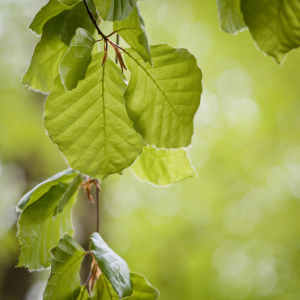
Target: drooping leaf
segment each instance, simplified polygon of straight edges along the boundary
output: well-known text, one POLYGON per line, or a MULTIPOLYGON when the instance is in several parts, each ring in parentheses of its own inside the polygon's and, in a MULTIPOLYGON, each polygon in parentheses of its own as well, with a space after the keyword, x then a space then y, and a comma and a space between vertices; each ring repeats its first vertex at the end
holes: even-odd
POLYGON ((234 34, 235 33, 247 27, 244 22, 243 16, 241 12, 240 7, 241 0, 217 0, 218 14, 219 21, 221 29, 228 33, 234 34))
MULTIPOLYGON (((51 257, 50 250, 57 245, 60 238, 62 238, 65 232, 72 234, 73 230, 71 215, 71 211, 76 198, 78 188, 82 180, 82 175, 77 175, 71 183, 65 183, 57 180, 56 185, 52 185, 46 192, 33 202, 29 201, 20 216, 18 223, 19 230, 18 235, 20 243, 21 252, 18 264, 19 267, 25 267, 32 270, 38 270, 49 267, 51 257)), ((34 193, 33 197, 37 196, 34 193)))
POLYGON ((84 257, 85 253, 81 246, 74 241, 72 237, 67 234, 59 241, 58 246, 51 251, 52 256, 51 267, 51 274, 47 284, 43 299, 46 300, 60 299, 61 300, 71 300, 76 299, 80 292, 80 282, 79 273, 82 261, 84 257))
POLYGON ((110 248, 108 246, 98 233, 93 233, 91 237, 92 242, 90 248, 94 254, 96 260, 101 270, 112 286, 120 299, 124 297, 130 296, 132 293, 131 283, 129 269, 127 263, 110 248))
POLYGON ((186 147, 191 143, 191 139, 193 132, 193 118, 199 106, 202 89, 201 81, 202 77, 201 71, 197 64, 195 57, 186 50, 181 48, 176 49, 168 45, 156 45, 151 47, 151 52, 153 63, 153 67, 143 61, 137 53, 132 50, 128 49, 126 57, 127 66, 131 73, 131 79, 125 94, 126 105, 129 116, 134 123, 135 129, 141 134, 148 144, 159 147, 172 148, 186 147))
POLYGON ((85 29, 79 28, 76 33, 71 42, 70 47, 60 64, 60 74, 62 82, 67 89, 71 90, 77 86, 79 80, 84 79, 89 63, 90 64, 92 57, 92 53, 95 42, 95 39, 85 29))
POLYGON ((98 12, 101 18, 105 21, 120 21, 128 17, 131 12, 135 6, 137 1, 133 0, 95 0, 95 5, 98 12))
POLYGON ((68 46, 60 40, 59 33, 64 23, 67 12, 65 12, 53 18, 44 25, 43 29, 43 33, 40 42, 36 46, 28 69, 26 73, 23 78, 22 83, 29 86, 35 90, 39 90, 43 92, 50 92, 53 82, 59 71, 59 64, 64 55, 68 49, 68 46))
POLYGON ((66 10, 70 10, 72 8, 69 6, 64 5, 61 1, 57 0, 50 0, 46 5, 42 7, 40 11, 38 12, 29 26, 29 28, 38 34, 42 34, 42 30, 44 25, 50 20, 61 13, 66 10))
POLYGON ((108 58, 103 67, 102 63, 104 52, 94 55, 91 63, 88 68, 85 79, 79 82, 77 87, 71 91, 66 92, 59 77, 55 81, 54 87, 46 102, 44 122, 49 135, 54 143, 58 144, 60 149, 67 159, 70 166, 83 173, 101 179, 112 173, 116 173, 120 172, 125 168, 131 165, 141 152, 142 144, 141 137, 134 131, 132 123, 127 115, 123 98, 126 87, 125 78, 115 63, 108 58))
POLYGON ((282 62, 287 52, 300 46, 300 1, 294 1, 274 0, 273 1, 265 0, 255 1, 241 0, 241 7, 245 22, 249 29, 252 36, 256 42, 260 50, 271 56, 273 56, 278 63, 282 62))
POLYGON ((154 147, 150 146, 145 146, 140 157, 136 160, 134 164, 131 168, 134 173, 137 177, 143 181, 146 181, 159 186, 165 186, 188 178, 197 176, 197 174, 191 165, 188 158, 187 158, 185 150, 181 149, 158 149, 154 147))
POLYGON ((134 50, 142 57, 144 61, 152 64, 149 45, 144 22, 140 13, 138 5, 135 7, 127 18, 121 21, 114 22, 113 26, 113 30, 119 34, 127 43, 134 50))
MULTIPOLYGON (((126 300, 154 300, 158 299, 159 295, 159 291, 151 285, 143 275, 136 273, 131 272, 130 275, 132 287, 132 295, 126 298, 126 300)), ((118 300, 119 298, 117 294, 109 282, 102 273, 99 279, 97 284, 94 289, 94 293, 91 297, 85 292, 82 300, 86 300, 90 299, 95 300, 118 300)))
POLYGON ((17 205, 17 211, 21 212, 23 210, 30 204, 31 204, 37 200, 44 194, 53 186, 58 184, 59 182, 64 183, 70 182, 77 174, 78 173, 70 168, 68 169, 63 171, 57 174, 45 181, 36 186, 36 187, 23 196, 17 205))

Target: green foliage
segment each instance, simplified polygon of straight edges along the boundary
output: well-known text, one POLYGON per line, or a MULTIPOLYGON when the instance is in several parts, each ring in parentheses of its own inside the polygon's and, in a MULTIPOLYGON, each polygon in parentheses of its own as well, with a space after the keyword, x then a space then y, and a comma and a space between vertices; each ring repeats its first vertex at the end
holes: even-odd
POLYGON ((101 237, 98 233, 93 233, 91 237, 92 242, 90 247, 101 270, 110 283, 120 299, 130 296, 132 292, 129 269, 127 263, 110 248, 108 246, 101 237))
POLYGON ((18 266, 23 266, 31 270, 42 269, 50 266, 50 250, 57 245, 58 242, 65 232, 72 234, 73 230, 71 215, 71 211, 76 198, 78 188, 82 180, 82 175, 69 172, 59 173, 52 180, 45 182, 31 192, 30 196, 26 197, 18 207, 24 207, 20 216, 18 223, 19 230, 18 233, 21 251, 18 266))
POLYGON ((50 93, 45 104, 44 125, 52 141, 56 143, 72 168, 56 175, 38 186, 21 199, 17 209, 22 210, 19 222, 19 234, 21 253, 18 265, 34 270, 51 266, 51 274, 44 295, 44 299, 81 299, 91 292, 96 282, 97 299, 157 299, 158 293, 141 274, 130 273, 126 262, 107 245, 97 232, 92 235, 91 252, 95 259, 87 285, 81 288, 78 274, 81 262, 85 253, 72 237, 71 210, 76 198, 78 188, 82 186, 91 200, 91 185, 96 184, 98 202, 99 181, 114 173, 119 173, 133 164, 132 170, 143 180, 158 185, 167 185, 197 175, 183 149, 159 149, 163 148, 180 148, 190 145, 193 132, 193 118, 200 104, 202 74, 193 55, 185 49, 162 45, 149 46, 144 22, 135 0, 104 1, 100 0, 50 0, 35 17, 29 28, 42 36, 35 49, 30 65, 22 82, 34 89, 50 93), (113 33, 106 36, 99 27, 99 14, 103 21, 113 21, 113 33), (131 48, 124 49, 110 40, 110 36, 117 32, 131 48), (109 45, 115 51, 120 67, 108 56, 109 45), (129 81, 122 72, 127 67, 130 72, 129 81), (98 280, 94 267, 100 268, 102 275, 98 280), (94 45, 102 41, 104 46, 102 51, 94 45), (126 55, 126 65, 122 57, 126 55))
POLYGON ((65 92, 59 76, 56 80, 53 89, 47 100, 45 108, 45 126, 52 140, 59 145, 59 148, 66 157, 70 166, 85 174, 99 178, 101 180, 110 174, 120 172, 131 165, 141 152, 142 145, 142 141, 140 137, 134 130, 131 122, 127 115, 123 98, 126 87, 125 78, 115 63, 108 58, 103 67, 102 62, 104 55, 104 51, 93 56, 93 60, 88 69, 85 80, 80 82, 75 90, 65 92))
MULTIPOLYGON (((134 273, 130 272, 130 276, 132 288, 132 294, 128 297, 125 298, 128 300, 154 300, 158 299, 159 294, 158 290, 153 287, 142 274, 134 273)), ((90 299, 95 300, 118 300, 119 298, 117 294, 106 277, 102 274, 99 279, 95 288, 95 293, 90 297, 86 292, 82 300, 86 300, 90 299)))
POLYGON ((65 299, 67 300, 76 299, 80 292, 80 282, 79 273, 82 261, 86 253, 81 247, 80 245, 76 243, 70 235, 65 234, 63 238, 59 242, 58 246, 51 251, 52 258, 51 265, 51 274, 49 279, 45 290, 43 300, 57 299, 65 299))
POLYGON ((234 34, 235 33, 245 28, 246 28, 240 8, 240 4, 241 0, 217 0, 218 12, 219 21, 221 29, 228 33, 234 34))
POLYGON ((241 0, 241 8, 244 15, 244 18, 252 36, 261 50, 267 54, 274 57, 277 62, 281 63, 287 53, 291 50, 300 46, 300 1, 292 1, 272 0, 274 1, 263 0, 256 2, 253 1, 241 0))
POLYGON ((185 150, 181 149, 158 149, 154 147, 150 146, 145 146, 140 157, 139 157, 131 168, 131 169, 137 177, 143 181, 149 182, 158 186, 166 186, 171 184, 197 175, 195 171, 192 167, 186 155, 185 150))
POLYGON ((48 92, 51 90, 53 81, 59 72, 59 64, 64 55, 68 49, 68 46, 63 43, 59 37, 59 33, 62 28, 63 24, 65 20, 65 13, 64 13, 52 19, 47 22, 43 28, 43 33, 40 41, 37 45, 35 49, 28 69, 26 73, 23 78, 22 83, 29 86, 35 90, 39 90, 43 92, 48 92))
POLYGON ((128 17, 128 16, 131 12, 135 6, 136 4, 135 0, 95 0, 95 2, 96 8, 101 18, 105 21, 120 21, 128 17))
POLYGON ((127 44, 141 56, 145 62, 152 64, 151 54, 150 53, 150 49, 147 36, 145 29, 145 25, 138 6, 137 4, 136 6, 127 18, 121 21, 114 22, 113 29, 116 32, 127 42, 127 44))
POLYGON ((299 15, 300 9, 300 3, 297 1, 288 1, 276 0, 272 1, 266 0, 257 1, 239 0, 217 0, 219 19, 220 25, 223 30, 229 33, 236 33, 239 29, 248 28, 259 49, 268 55, 273 56, 277 63, 281 63, 287 53, 291 50, 300 46, 300 19, 299 15))
POLYGON ((72 8, 65 5, 63 5, 63 3, 58 0, 50 0, 46 5, 42 7, 40 11, 38 12, 29 26, 29 28, 38 34, 42 34, 42 30, 45 24, 50 20, 61 13, 66 10, 70 10, 72 8))
MULTIPOLYGON (((42 36, 34 51, 29 67, 25 75, 24 75, 22 83, 36 90, 44 92, 50 92, 52 88, 53 82, 56 77, 59 73, 59 65, 63 57, 67 51, 70 43, 78 27, 80 27, 92 33, 94 32, 94 28, 90 20, 85 17, 85 8, 82 2, 79 3, 73 7, 66 6, 62 4, 57 0, 51 0, 48 4, 41 9, 30 26, 30 28, 38 33, 42 30, 42 36)), ((92 0, 89 0, 89 3, 93 3, 92 0)))
POLYGON ((69 49, 62 60, 60 64, 60 70, 61 80, 64 86, 69 90, 71 90, 77 86, 79 80, 84 79, 89 63, 90 64, 92 57, 92 53, 95 42, 95 39, 85 30, 81 28, 78 28, 74 37, 71 42, 69 49))
POLYGON ((185 147, 190 145, 193 132, 193 118, 200 104, 200 96, 202 91, 201 78, 202 78, 201 71, 197 65, 196 60, 186 49, 176 49, 168 45, 156 45, 151 47, 151 52, 153 63, 153 67, 149 64, 144 62, 133 50, 127 50, 126 62, 131 74, 131 80, 125 94, 126 104, 129 116, 133 120, 135 129, 140 133, 147 143, 159 147, 172 148, 185 147))

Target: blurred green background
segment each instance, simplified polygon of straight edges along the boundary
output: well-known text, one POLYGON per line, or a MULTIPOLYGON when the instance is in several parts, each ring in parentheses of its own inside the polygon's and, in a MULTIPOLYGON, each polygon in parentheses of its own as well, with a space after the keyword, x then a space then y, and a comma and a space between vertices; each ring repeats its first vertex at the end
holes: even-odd
MULTIPOLYGON (((221 32, 218 24, 216 4, 214 0, 144 0, 140 4, 151 44, 168 43, 176 47, 187 47, 196 57, 204 75, 204 90, 199 111, 196 116, 193 144, 188 150, 190 158, 198 173, 198 177, 161 189, 139 182, 128 170, 121 176, 114 175, 103 182, 101 196, 101 233, 110 246, 126 259, 132 271, 143 273, 153 285, 159 289, 163 300, 198 300, 267 299, 300 300, 300 145, 300 91, 299 78, 300 50, 292 51, 281 66, 259 52, 247 31, 234 36, 221 32)), ((29 90, 20 83, 38 38, 27 29, 27 25, 46 0, 8 0, 0 3, 0 197, 0 299, 11 300, 19 299, 40 300, 49 271, 31 274, 23 269, 16 269, 18 250, 15 206, 22 195, 41 181, 66 168, 65 161, 56 147, 45 134, 42 119, 45 96, 29 90)), ((89 236, 95 230, 95 211, 81 190, 74 211, 74 222, 77 240, 87 249, 89 236)))

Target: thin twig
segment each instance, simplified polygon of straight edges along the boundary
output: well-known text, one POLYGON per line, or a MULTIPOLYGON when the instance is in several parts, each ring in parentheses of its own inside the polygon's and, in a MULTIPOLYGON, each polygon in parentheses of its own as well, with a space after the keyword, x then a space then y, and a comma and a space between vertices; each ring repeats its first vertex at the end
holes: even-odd
POLYGON ((99 183, 99 182, 97 179, 95 183, 96 189, 96 204, 97 216, 96 223, 97 221, 96 228, 96 232, 100 233, 99 232, 99 225, 100 221, 99 206, 99 194, 101 189, 99 183))
POLYGON ((91 11, 86 1, 87 0, 83 0, 84 3, 87 10, 88 14, 96 29, 99 35, 101 35, 103 39, 106 39, 106 37, 102 32, 99 27, 94 17, 92 12, 91 11))
MULTIPOLYGON (((119 34, 117 34, 116 37, 116 45, 120 46, 119 45, 119 34)), ((118 63, 118 59, 117 54, 116 52, 115 60, 116 64, 118 63)))

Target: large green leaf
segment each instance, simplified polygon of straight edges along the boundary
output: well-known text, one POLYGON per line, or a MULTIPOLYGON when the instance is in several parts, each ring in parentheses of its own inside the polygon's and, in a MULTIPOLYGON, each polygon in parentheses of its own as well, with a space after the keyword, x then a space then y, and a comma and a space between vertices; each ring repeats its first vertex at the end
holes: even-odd
POLYGON ((191 138, 193 134, 193 118, 199 106, 202 89, 201 79, 202 75, 194 56, 189 53, 186 49, 176 49, 168 45, 156 45, 151 47, 151 53, 154 67, 152 68, 149 63, 144 63, 138 54, 132 50, 127 50, 126 60, 127 66, 131 73, 131 79, 125 94, 126 105, 129 116, 133 120, 135 129, 141 134, 148 144, 160 147, 175 148, 188 146, 191 142, 191 138))
POLYGON ((44 194, 53 186, 58 184, 59 182, 64 183, 70 182, 77 174, 78 173, 70 168, 68 169, 63 171, 57 174, 45 181, 36 186, 36 187, 23 196, 17 205, 17 209, 20 213, 27 205, 31 204, 37 200, 44 194))
MULTIPOLYGON (((132 287, 132 295, 126 298, 126 300, 154 300, 158 299, 159 294, 158 290, 153 287, 147 280, 143 275, 136 273, 131 272, 130 275, 132 287)), ((78 300, 86 300, 90 299, 95 300, 118 300, 119 298, 117 294, 109 282, 102 273, 94 289, 95 290, 93 296, 89 297, 86 291, 84 294, 84 296, 82 299, 78 298, 78 300)))
POLYGON ((188 158, 187 158, 185 150, 181 149, 157 149, 151 146, 145 146, 140 157, 136 160, 134 164, 131 168, 134 173, 137 177, 143 181, 149 182, 159 186, 165 186, 188 178, 197 176, 197 174, 191 165, 188 158))
POLYGON ((127 263, 110 248, 108 246, 98 233, 93 233, 91 237, 92 242, 90 248, 94 254, 96 260, 101 270, 110 283, 113 287, 121 300, 124 297, 130 296, 132 293, 131 283, 129 269, 127 263))
MULTIPOLYGON (((23 266, 32 270, 41 269, 46 268, 50 266, 50 260, 51 256, 50 251, 53 247, 57 246, 59 239, 62 238, 65 232, 71 234, 73 233, 73 229, 71 217, 71 211, 76 198, 78 188, 82 180, 82 175, 77 175, 71 183, 65 183, 58 181, 56 185, 52 185, 46 192, 33 202, 29 201, 20 216, 18 223, 19 230, 18 235, 20 243, 21 252, 18 264, 19 267, 23 266)), ((49 186, 49 182, 45 185, 49 186)))
POLYGON ((46 300, 76 300, 80 292, 80 282, 79 273, 82 261, 86 253, 81 247, 81 246, 74 241, 72 237, 67 234, 59 242, 58 246, 51 251, 52 256, 51 267, 51 274, 47 284, 43 299, 46 300))
POLYGON ((29 86, 35 90, 39 90, 43 92, 50 92, 53 82, 59 71, 59 64, 64 55, 68 49, 68 46, 64 43, 63 43, 59 37, 59 33, 62 28, 67 12, 65 12, 55 17, 47 22, 43 28, 43 33, 40 42, 36 46, 28 69, 26 73, 23 78, 22 83, 29 86))
POLYGON ((118 21, 114 22, 113 26, 113 30, 119 34, 127 43, 134 50, 142 57, 144 61, 152 64, 151 56, 150 53, 150 49, 147 36, 145 29, 145 25, 139 10, 138 4, 136 7, 132 11, 128 17, 122 21, 118 21))
POLYGON ((50 0, 46 5, 42 7, 40 11, 38 12, 29 26, 29 28, 38 34, 42 34, 42 30, 44 25, 51 19, 58 15, 62 12, 66 10, 70 10, 72 8, 69 6, 67 6, 58 0, 50 0))
POLYGON ((217 0, 218 14, 219 21, 221 29, 228 33, 232 34, 247 27, 244 22, 243 16, 241 12, 240 7, 241 0, 217 0))
POLYGON ((98 12, 101 18, 105 21, 120 21, 128 17, 131 12, 135 6, 137 1, 133 0, 95 0, 95 5, 98 12))
POLYGON ((139 155, 142 148, 142 138, 134 131, 132 123, 127 115, 123 98, 126 87, 125 78, 115 63, 108 58, 104 66, 102 64, 104 52, 94 55, 91 63, 88 68, 85 80, 79 82, 77 87, 71 91, 66 92, 59 77, 55 81, 54 87, 46 102, 44 122, 47 130, 53 142, 57 144, 62 152, 66 157, 70 166, 75 169, 85 174, 102 179, 112 173, 117 173, 130 166, 139 155))
POLYGON ((257 1, 241 0, 241 8, 244 15, 244 19, 251 33, 259 48, 268 55, 273 56, 279 64, 284 58, 286 53, 290 51, 291 49, 299 47, 300 43, 300 1, 296 0, 263 0, 257 1))
POLYGON ((62 82, 66 88, 70 90, 74 89, 77 85, 79 80, 81 80, 85 78, 87 68, 91 61, 93 48, 95 43, 95 39, 85 30, 81 28, 77 28, 76 34, 73 38, 71 42, 70 47, 60 64, 60 74, 62 82))

